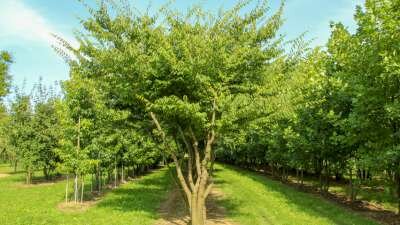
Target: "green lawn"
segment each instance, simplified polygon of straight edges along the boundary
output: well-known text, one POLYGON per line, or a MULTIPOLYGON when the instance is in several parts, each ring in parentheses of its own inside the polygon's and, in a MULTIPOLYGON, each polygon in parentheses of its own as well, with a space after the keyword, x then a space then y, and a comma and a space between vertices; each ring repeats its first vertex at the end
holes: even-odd
POLYGON ((266 225, 270 224, 279 225, 340 225, 361 225, 378 224, 351 212, 335 204, 316 196, 309 194, 300 192, 293 188, 267 178, 256 173, 239 170, 234 167, 218 164, 215 181, 217 185, 225 195, 220 202, 227 210, 229 218, 243 225, 266 225))
MULTIPOLYGON (((167 169, 163 169, 145 176, 138 180, 126 184, 108 193, 101 201, 84 212, 62 212, 56 207, 59 203, 64 201, 64 196, 65 180, 52 185, 47 185, 28 187, 23 187, 24 173, 18 173, 4 178, 0 178, 0 224, 3 225, 64 225, 70 224, 83 225, 109 225, 113 224, 118 225, 126 224, 139 225, 153 224, 158 217, 157 210, 170 188, 171 182, 167 169)), ((0 170, 4 172, 9 170, 3 165, 0 170)))
MULTIPOLYGON (((159 217, 157 210, 160 204, 167 196, 168 191, 173 186, 167 169, 161 169, 109 192, 100 202, 83 212, 61 212, 56 206, 64 200, 64 194, 65 180, 52 185, 43 185, 27 187, 23 185, 24 173, 17 173, 5 178, 0 178, 0 225, 7 225, 51 225, 55 224, 60 225, 74 224, 79 225, 101 225, 124 224, 140 225, 153 224, 159 217)), ((300 192, 294 189, 255 173, 239 170, 234 167, 223 165, 217 165, 215 182, 217 187, 224 193, 224 198, 217 201, 227 209, 227 217, 240 225, 266 225, 270 224, 303 225, 348 224, 363 225, 376 224, 347 210, 316 196, 300 192)), ((5 166, 0 164, 0 172, 12 172, 5 166)))

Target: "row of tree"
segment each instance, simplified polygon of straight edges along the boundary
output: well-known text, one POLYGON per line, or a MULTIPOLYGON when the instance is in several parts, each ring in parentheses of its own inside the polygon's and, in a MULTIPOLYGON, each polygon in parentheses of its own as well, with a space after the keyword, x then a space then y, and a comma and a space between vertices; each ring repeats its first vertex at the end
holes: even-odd
POLYGON ((215 159, 248 167, 266 167, 284 179, 295 169, 302 178, 304 173, 319 176, 321 190, 328 191, 331 177, 348 177, 352 186, 355 175, 365 180, 371 177, 388 180, 400 190, 399 95, 400 62, 399 51, 399 1, 379 0, 367 0, 364 8, 358 7, 355 15, 358 25, 357 33, 350 34, 341 23, 332 24, 332 34, 326 48, 307 49, 307 44, 299 38, 284 46, 284 38, 278 35, 282 20, 283 6, 276 12, 268 16, 267 0, 254 5, 252 1, 241 1, 232 8, 213 13, 196 6, 184 13, 173 11, 168 5, 153 13, 142 13, 122 3, 101 1, 98 8, 89 8, 90 17, 82 20, 83 31, 77 34, 78 48, 74 48, 59 37, 60 45, 56 49, 71 66, 71 78, 63 83, 61 96, 41 94, 34 99, 22 94, 15 96, 7 120, 10 125, 4 134, 11 146, 10 157, 24 166, 27 172, 27 183, 31 180, 32 172, 40 168, 48 175, 62 173, 74 176, 74 200, 79 201, 79 187, 84 188, 84 178, 91 174, 97 190, 101 190, 103 175, 109 176, 109 180, 124 179, 126 172, 135 173, 161 161, 170 160, 175 164, 177 178, 188 202, 192 225, 203 225, 206 220, 206 199, 212 188, 213 163, 215 159))
POLYGON ((139 125, 129 120, 130 114, 124 111, 108 109, 102 99, 101 95, 89 81, 82 79, 76 75, 72 75, 71 79, 62 83, 63 94, 56 94, 53 88, 45 88, 40 82, 35 86, 33 91, 28 95, 16 90, 12 99, 9 103, 9 110, 2 115, 3 123, 2 122, 3 159, 11 162, 15 169, 22 168, 26 173, 26 183, 31 185, 34 172, 41 171, 46 179, 53 179, 60 175, 66 175, 68 180, 66 188, 66 202, 69 198, 69 175, 74 177, 73 198, 75 202, 82 201, 85 182, 84 179, 89 177, 91 182, 91 190, 101 192, 105 185, 110 184, 116 187, 119 183, 123 183, 128 176, 133 177, 162 162, 162 156, 151 136, 145 133, 150 131, 142 130, 139 125))
MULTIPOLYGON (((217 156, 221 160, 256 169, 264 168, 283 179, 296 170, 301 181, 304 173, 312 174, 319 178, 320 191, 327 192, 334 176, 338 179, 347 178, 351 191, 348 196, 355 200, 360 184, 367 185, 371 179, 392 190, 393 197, 398 199, 400 212, 400 57, 400 34, 399 1, 367 0, 364 7, 356 8, 355 19, 358 26, 355 33, 350 33, 341 23, 333 23, 331 36, 325 48, 318 48, 300 52, 297 57, 286 56, 282 63, 276 60, 277 69, 273 72, 265 71, 270 74, 266 85, 255 95, 233 99, 230 106, 234 108, 234 115, 225 114, 227 122, 218 145, 217 156)), ((302 46, 300 41, 296 46, 302 46)))

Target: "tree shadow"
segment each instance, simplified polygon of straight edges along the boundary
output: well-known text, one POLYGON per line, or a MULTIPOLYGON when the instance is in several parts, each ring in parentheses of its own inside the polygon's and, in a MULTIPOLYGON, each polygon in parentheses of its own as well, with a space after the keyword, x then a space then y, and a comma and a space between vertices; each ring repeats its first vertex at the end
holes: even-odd
POLYGON ((168 170, 165 170, 161 172, 153 172, 148 175, 122 185, 118 188, 111 191, 95 206, 97 207, 108 208, 115 210, 126 212, 131 211, 143 211, 151 214, 156 215, 158 207, 161 203, 166 197, 166 195, 171 188, 172 181, 168 175, 168 170))
MULTIPOLYGON (((247 171, 230 165, 220 165, 222 168, 234 171, 239 175, 250 179, 258 184, 262 184, 269 194, 278 196, 282 201, 281 203, 289 206, 298 212, 309 215, 310 217, 317 218, 325 218, 336 224, 350 225, 351 224, 360 224, 360 221, 364 221, 364 224, 377 224, 367 220, 366 218, 360 215, 349 215, 356 212, 346 208, 340 205, 325 199, 323 197, 314 194, 301 192, 297 188, 283 184, 278 181, 268 179, 264 176, 256 172, 247 171)), ((235 203, 230 202, 228 197, 221 202, 231 215, 237 215, 242 213, 238 209, 237 205, 241 205, 240 199, 235 199, 235 203)), ((231 185, 235 185, 234 181, 222 178, 223 177, 217 177, 216 184, 231 185)), ((272 209, 266 207, 265 210, 267 212, 272 209)), ((243 190, 244 194, 247 190, 243 190)), ((245 194, 251 194, 250 192, 245 194)))

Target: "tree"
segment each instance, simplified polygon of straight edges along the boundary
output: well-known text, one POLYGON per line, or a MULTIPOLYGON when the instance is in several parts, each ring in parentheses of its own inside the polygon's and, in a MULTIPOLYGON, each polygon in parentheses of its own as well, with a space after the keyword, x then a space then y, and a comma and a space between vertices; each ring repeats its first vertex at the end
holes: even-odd
POLYGON ((373 167, 376 162, 379 168, 386 168, 390 178, 397 187, 397 192, 400 212, 400 149, 399 113, 400 106, 399 102, 400 78, 400 62, 398 41, 400 37, 398 30, 400 23, 398 12, 400 1, 374 0, 366 0, 365 9, 358 7, 355 16, 358 27, 356 34, 350 34, 341 23, 334 24, 331 38, 328 44, 328 49, 333 61, 332 70, 345 78, 351 88, 352 105, 353 109, 350 126, 356 134, 349 140, 356 145, 359 149, 370 153, 362 155, 366 157, 372 156, 375 160, 362 160, 371 163, 368 167, 373 167))
POLYGON ((264 0, 247 14, 240 11, 252 1, 238 3, 234 8, 215 15, 210 12, 204 12, 200 7, 194 7, 185 14, 162 8, 155 16, 136 14, 122 7, 112 12, 105 2, 97 9, 90 9, 91 17, 82 22, 85 32, 78 37, 80 49, 72 49, 67 43, 63 42, 66 47, 75 53, 77 60, 70 61, 72 70, 97 83, 98 88, 106 92, 108 103, 112 108, 129 110, 137 120, 148 121, 147 126, 153 124, 156 128, 155 134, 161 139, 164 153, 169 155, 174 162, 179 180, 189 206, 192 225, 205 224, 206 214, 205 201, 211 190, 212 184, 211 174, 213 157, 213 146, 220 134, 221 118, 227 108, 222 105, 224 99, 242 94, 251 94, 257 89, 257 85, 265 79, 264 72, 280 52, 280 39, 276 39, 276 33, 281 24, 282 8, 270 17, 266 17, 267 5, 264 0), (187 166, 181 166, 184 160, 187 166))
POLYGON ((10 79, 9 68, 10 64, 13 62, 12 59, 11 55, 7 52, 3 51, 0 51, 0 98, 2 98, 8 94, 9 93, 10 83, 11 77, 10 79))
POLYGON ((59 106, 59 114, 64 131, 61 138, 60 148, 58 150, 58 154, 63 162, 62 167, 69 173, 74 173, 74 202, 77 203, 83 201, 84 181, 84 177, 97 162, 89 158, 90 147, 94 134, 94 121, 96 117, 96 95, 97 93, 93 88, 90 81, 82 79, 78 74, 72 74, 71 79, 63 83, 63 88, 65 91, 65 97, 64 104, 59 106), (79 196, 79 181, 82 188, 81 196, 79 196))
POLYGON ((47 90, 43 85, 41 79, 36 86, 36 93, 33 101, 34 107, 32 118, 32 126, 35 130, 34 141, 37 142, 37 150, 39 159, 38 166, 43 169, 43 173, 46 179, 50 179, 60 161, 59 157, 56 152, 56 150, 59 146, 60 136, 62 129, 58 115, 56 106, 61 99, 53 93, 51 89, 47 90))
POLYGON ((0 98, 1 102, 0 107, 0 144, 2 146, 0 150, 0 155, 6 155, 10 158, 14 158, 14 162, 16 166, 16 157, 9 144, 8 141, 6 128, 9 121, 9 116, 7 112, 6 108, 2 101, 3 97, 4 97, 9 93, 10 83, 11 78, 9 72, 9 67, 12 62, 12 58, 10 54, 4 51, 0 51, 0 98))
POLYGON ((9 140, 11 145, 16 152, 16 156, 22 163, 26 170, 26 183, 31 185, 33 173, 37 167, 39 159, 38 148, 38 144, 35 140, 35 131, 32 122, 32 106, 30 101, 30 97, 25 95, 17 94, 15 99, 11 106, 10 119, 10 129, 9 140))

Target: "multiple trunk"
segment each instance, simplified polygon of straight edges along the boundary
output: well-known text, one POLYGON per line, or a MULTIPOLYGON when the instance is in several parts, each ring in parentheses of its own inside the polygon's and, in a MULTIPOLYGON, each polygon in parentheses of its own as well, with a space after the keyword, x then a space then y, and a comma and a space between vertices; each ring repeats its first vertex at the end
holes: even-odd
MULTIPOLYGON (((180 136, 184 143, 188 154, 186 171, 187 173, 185 178, 181 164, 182 160, 178 159, 177 155, 166 139, 165 133, 155 115, 152 111, 150 115, 157 128, 161 135, 165 145, 171 155, 172 158, 175 165, 177 176, 180 184, 185 194, 186 200, 188 204, 192 225, 204 225, 206 221, 206 200, 212 188, 212 182, 211 177, 214 157, 213 155, 212 148, 215 138, 215 134, 213 128, 208 132, 203 153, 205 154, 200 153, 198 141, 194 133, 191 128, 188 128, 186 134, 180 127, 179 130, 180 136)), ((215 116, 215 111, 212 115, 211 122, 214 126, 215 116)))

